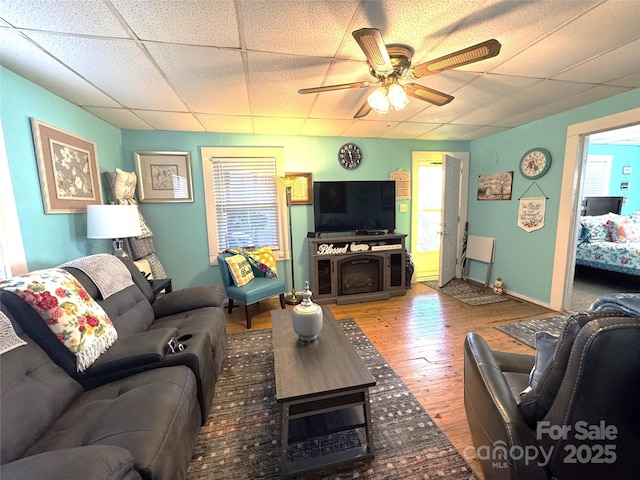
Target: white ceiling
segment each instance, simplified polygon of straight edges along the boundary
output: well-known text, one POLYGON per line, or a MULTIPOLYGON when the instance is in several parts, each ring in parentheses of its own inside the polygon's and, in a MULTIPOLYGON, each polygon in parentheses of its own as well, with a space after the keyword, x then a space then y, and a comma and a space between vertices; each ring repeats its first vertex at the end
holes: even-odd
POLYGON ((434 139, 439 140, 472 140, 640 87, 640 0, 505 1, 491 0, 316 0, 11 0, 0 2, 0 64, 120 128, 270 134, 434 139), (367 60, 350 33, 359 27, 378 27, 387 43, 406 43, 415 48, 414 65, 495 37, 503 45, 498 57, 420 79, 415 82, 455 96, 450 104, 438 107, 413 99, 406 109, 386 116, 373 112, 363 119, 352 119, 371 89, 345 90, 306 95, 296 93, 301 88, 369 80, 367 60))

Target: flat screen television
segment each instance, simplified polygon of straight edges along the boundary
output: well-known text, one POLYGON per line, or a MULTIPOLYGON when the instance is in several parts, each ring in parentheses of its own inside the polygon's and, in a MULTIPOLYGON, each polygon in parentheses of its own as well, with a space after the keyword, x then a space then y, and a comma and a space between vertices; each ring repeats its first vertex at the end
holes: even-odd
POLYGON ((347 232, 354 231, 360 234, 392 233, 395 229, 396 214, 395 193, 395 182, 388 180, 382 181, 328 181, 314 182, 313 188, 314 206, 314 225, 316 233, 329 232, 347 232))

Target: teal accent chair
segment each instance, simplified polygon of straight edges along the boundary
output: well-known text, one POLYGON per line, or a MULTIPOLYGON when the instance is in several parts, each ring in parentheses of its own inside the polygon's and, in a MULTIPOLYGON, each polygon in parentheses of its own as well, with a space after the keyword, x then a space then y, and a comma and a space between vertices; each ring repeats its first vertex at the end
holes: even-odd
POLYGON ((249 306, 276 295, 279 295, 280 304, 282 309, 286 309, 284 300, 285 282, 277 278, 269 278, 265 276, 265 273, 252 266, 253 273, 255 278, 243 286, 238 287, 234 283, 225 258, 232 256, 232 254, 224 253, 217 256, 218 264, 226 295, 229 299, 228 308, 228 313, 232 313, 234 300, 239 302, 245 304, 245 316, 247 329, 251 329, 251 316, 249 312, 249 306))

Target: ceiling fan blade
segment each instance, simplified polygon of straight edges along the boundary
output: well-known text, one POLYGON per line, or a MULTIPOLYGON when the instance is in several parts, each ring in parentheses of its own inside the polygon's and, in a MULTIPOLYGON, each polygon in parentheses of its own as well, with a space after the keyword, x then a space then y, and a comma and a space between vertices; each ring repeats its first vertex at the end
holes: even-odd
POLYGON ((385 44, 379 30, 374 28, 362 28, 351 33, 364 53, 371 67, 377 74, 385 76, 391 74, 394 70, 385 44))
POLYGON ((442 106, 452 101, 454 97, 450 95, 428 88, 418 84, 411 83, 403 86, 406 93, 410 96, 433 104, 438 106, 442 106))
POLYGON ((358 111, 356 113, 353 118, 362 118, 369 114, 370 113, 372 109, 368 102, 369 101, 365 101, 358 111))
POLYGON ((450 54, 418 65, 413 68, 413 76, 417 78, 437 73, 493 57, 499 54, 502 45, 495 39, 492 39, 450 54))
POLYGON ((355 82, 351 83, 332 85, 317 87, 307 88, 298 90, 298 93, 303 94, 315 93, 319 93, 329 91, 348 89, 361 88, 365 88, 371 86, 372 84, 368 82, 355 82))

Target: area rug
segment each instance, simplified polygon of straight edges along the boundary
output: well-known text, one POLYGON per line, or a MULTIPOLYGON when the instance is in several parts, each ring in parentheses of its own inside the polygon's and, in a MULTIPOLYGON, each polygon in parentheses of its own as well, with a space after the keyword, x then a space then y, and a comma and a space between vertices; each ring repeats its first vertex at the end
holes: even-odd
POLYGON ((490 304, 509 300, 509 296, 495 294, 492 288, 476 283, 458 278, 455 278, 442 287, 437 287, 437 281, 427 281, 421 282, 425 285, 444 294, 452 297, 468 305, 474 306, 490 304))
POLYGON ((539 331, 546 331, 554 335, 559 335, 563 326, 565 325, 567 316, 554 316, 546 318, 520 321, 515 323, 497 326, 495 328, 502 332, 535 349, 535 333, 539 331))
MULTIPOLYGON (((216 388, 213 408, 206 425, 202 427, 188 474, 188 480, 279 478, 280 414, 275 395, 275 383, 270 329, 229 334, 227 355, 216 388)), ((339 322, 346 334, 377 381, 377 385, 370 390, 375 457, 368 461, 357 461, 297 478, 318 479, 352 478, 373 479, 474 479, 478 478, 462 456, 428 415, 400 378, 389 365, 353 320, 344 320, 339 322)), ((326 438, 297 444, 299 456, 308 456, 324 449, 326 438)), ((358 441, 358 431, 339 434, 328 441, 350 444, 358 441)))

